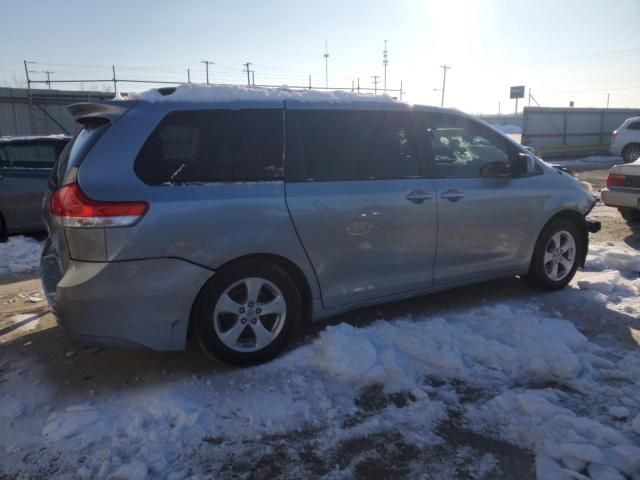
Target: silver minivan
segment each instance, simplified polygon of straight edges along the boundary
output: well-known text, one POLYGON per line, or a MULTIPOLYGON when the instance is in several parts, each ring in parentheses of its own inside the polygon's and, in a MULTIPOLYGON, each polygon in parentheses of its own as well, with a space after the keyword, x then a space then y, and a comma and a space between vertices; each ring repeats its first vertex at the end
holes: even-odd
POLYGON ((599 230, 599 224, 585 220, 596 199, 573 177, 548 165, 486 124, 459 111, 411 105, 365 96, 240 89, 186 85, 174 88, 154 90, 135 99, 72 105, 69 110, 84 127, 61 155, 43 210, 50 234, 42 256, 42 279, 47 296, 59 320, 84 342, 111 347, 142 346, 158 350, 183 350, 190 333, 208 354, 229 364, 244 365, 268 361, 284 349, 300 325, 356 308, 516 274, 532 286, 548 290, 563 288, 586 259, 589 232, 599 230))

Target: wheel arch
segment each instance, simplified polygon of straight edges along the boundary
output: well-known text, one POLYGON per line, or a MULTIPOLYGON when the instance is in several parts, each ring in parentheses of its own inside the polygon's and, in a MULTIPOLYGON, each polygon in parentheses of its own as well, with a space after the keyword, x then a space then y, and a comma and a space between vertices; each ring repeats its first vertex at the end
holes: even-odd
POLYGON ((584 215, 578 211, 569 209, 564 209, 551 216, 541 229, 536 240, 536 245, 546 227, 553 222, 560 219, 568 220, 575 224, 580 233, 582 241, 581 249, 578 260, 580 267, 584 267, 588 250, 588 240, 589 240, 587 227, 584 215))
POLYGON ((223 271, 233 265, 245 262, 269 262, 277 265, 290 275, 297 286, 298 286, 301 297, 303 315, 302 316, 302 324, 310 324, 313 316, 313 297, 309 281, 300 267, 288 258, 279 255, 266 253, 258 253, 241 256, 233 259, 216 268, 216 274, 212 275, 201 287, 193 301, 189 318, 188 332, 191 336, 193 327, 194 311, 195 307, 207 283, 216 277, 217 272, 223 271))

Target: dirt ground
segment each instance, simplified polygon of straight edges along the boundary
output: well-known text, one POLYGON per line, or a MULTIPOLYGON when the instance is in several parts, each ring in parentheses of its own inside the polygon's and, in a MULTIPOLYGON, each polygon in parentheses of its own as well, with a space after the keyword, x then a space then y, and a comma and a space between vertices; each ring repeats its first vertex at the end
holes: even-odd
MULTIPOLYGON (((186 353, 131 352, 100 350, 80 345, 61 328, 48 310, 37 273, 0 278, 0 387, 2 383, 2 352, 37 358, 39 363, 47 365, 48 381, 61 397, 71 393, 127 389, 134 383, 151 385, 182 377, 227 368, 214 365, 192 345, 186 353), (19 314, 26 316, 19 323, 11 323, 6 320, 19 314), (28 327, 38 319, 38 328, 28 327)), ((403 476, 409 463, 418 462, 426 466, 424 478, 476 478, 472 467, 488 452, 497 460, 490 478, 535 478, 534 454, 502 442, 467 430, 455 422, 456 412, 451 412, 449 419, 438 427, 437 433, 445 440, 444 444, 428 449, 418 449, 404 442, 398 432, 392 429, 381 435, 365 437, 342 445, 328 458, 316 458, 313 453, 314 438, 322 434, 314 431, 300 433, 300 438, 283 438, 263 439, 261 443, 270 442, 272 453, 264 455, 258 464, 247 465, 240 459, 229 459, 229 477, 250 473, 259 478, 279 476, 287 472, 286 448, 296 448, 310 475, 322 475, 347 458, 362 457, 355 470, 356 476, 362 478, 390 478, 403 476), (367 457, 367 452, 375 452, 374 460, 367 457)), ((514 298, 530 298, 545 310, 559 312, 572 320, 582 333, 590 337, 609 338, 637 347, 638 339, 630 338, 628 326, 631 319, 591 304, 569 311, 557 295, 533 291, 516 278, 510 278, 361 310, 333 319, 327 323, 347 322, 357 325, 365 325, 377 319, 412 314, 434 314, 455 307, 471 306, 487 301, 499 301, 514 298)), ((602 221, 602 231, 592 236, 592 242, 623 241, 632 248, 640 250, 640 227, 633 228, 624 222, 617 211, 598 203, 590 217, 602 221)), ((401 406, 407 399, 387 397, 377 385, 364 388, 355 403, 363 416, 374 415, 391 401, 401 406)), ((607 170, 580 172, 580 178, 592 183, 596 191, 602 187, 607 170)), ((317 331, 325 327, 325 323, 308 329, 300 338, 298 345, 312 341, 317 331)), ((452 386, 473 398, 474 391, 465 391, 464 385, 452 386)))

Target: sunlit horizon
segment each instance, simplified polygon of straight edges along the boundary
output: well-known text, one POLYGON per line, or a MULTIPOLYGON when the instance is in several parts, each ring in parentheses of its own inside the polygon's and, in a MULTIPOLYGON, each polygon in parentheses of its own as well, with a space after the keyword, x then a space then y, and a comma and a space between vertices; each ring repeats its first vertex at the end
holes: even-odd
MULTIPOLYGON (((387 88, 398 90, 402 81, 405 102, 440 105, 443 63, 452 67, 447 73, 445 105, 474 113, 514 113, 514 102, 508 98, 510 85, 525 85, 527 92, 518 107, 527 106, 529 89, 532 94, 531 105, 554 106, 599 107, 640 107, 640 42, 634 29, 640 14, 640 2, 629 0, 612 4, 599 1, 538 2, 512 1, 389 2, 373 1, 364 9, 330 0, 321 5, 301 5, 287 1, 246 4, 230 2, 188 2, 178 5, 162 2, 117 2, 98 14, 88 12, 84 3, 74 1, 53 7, 47 2, 37 1, 26 5, 15 3, 10 6, 16 20, 5 26, 5 47, 0 62, 0 83, 4 86, 26 86, 23 60, 35 62, 28 65, 31 80, 44 81, 48 70, 51 80, 96 79, 102 82, 52 84, 52 89, 113 89, 111 65, 115 65, 117 79, 187 82, 187 69, 192 82, 205 82, 205 59, 214 62, 209 68, 210 82, 247 84, 243 63, 250 62, 256 84, 307 86, 323 87, 325 83, 325 39, 328 45, 329 86, 348 88, 360 81, 361 88, 373 88, 372 76, 379 76, 378 90, 383 91, 383 41, 388 40, 387 88), (33 18, 33 8, 47 13, 33 18)), ((140 91, 157 85, 121 82, 118 89, 125 91, 140 91)), ((32 88, 48 88, 45 83, 37 83, 32 88)))

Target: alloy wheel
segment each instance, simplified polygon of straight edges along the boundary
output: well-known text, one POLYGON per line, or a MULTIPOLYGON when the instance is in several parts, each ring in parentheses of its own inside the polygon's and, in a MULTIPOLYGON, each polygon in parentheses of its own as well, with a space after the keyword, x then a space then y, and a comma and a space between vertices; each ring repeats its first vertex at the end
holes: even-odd
POLYGON ((279 288, 272 282, 263 278, 255 277, 249 277, 236 282, 227 288, 220 296, 215 306, 213 322, 215 331, 221 341, 229 348, 238 352, 249 352, 261 350, 273 342, 281 332, 286 320, 286 301, 279 288))
POLYGON ((576 244, 573 235, 566 230, 562 230, 554 234, 549 240, 545 248, 544 259, 544 267, 546 275, 552 280, 557 282, 563 280, 571 272, 576 260, 576 244))

